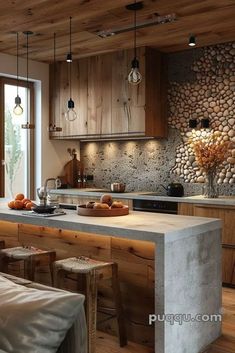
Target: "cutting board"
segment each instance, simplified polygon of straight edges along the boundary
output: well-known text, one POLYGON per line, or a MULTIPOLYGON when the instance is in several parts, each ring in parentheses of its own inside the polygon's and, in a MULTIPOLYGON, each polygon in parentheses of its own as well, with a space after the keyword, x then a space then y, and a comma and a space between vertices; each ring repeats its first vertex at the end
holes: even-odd
POLYGON ((64 167, 64 176, 65 174, 67 185, 68 183, 71 187, 75 188, 79 187, 78 181, 78 177, 79 173, 81 176, 83 173, 82 166, 81 162, 77 159, 77 154, 73 154, 73 159, 66 163, 66 164, 64 167))

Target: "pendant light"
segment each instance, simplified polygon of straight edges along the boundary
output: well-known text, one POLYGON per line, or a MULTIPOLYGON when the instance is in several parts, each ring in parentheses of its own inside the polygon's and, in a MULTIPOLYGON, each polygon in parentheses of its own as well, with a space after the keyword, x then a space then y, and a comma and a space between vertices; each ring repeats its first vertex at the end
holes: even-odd
POLYGON ((74 102, 71 97, 72 93, 72 72, 71 74, 72 64, 72 17, 70 17, 70 50, 68 54, 67 53, 67 58, 66 60, 69 66, 69 80, 70 94, 70 98, 68 101, 68 106, 67 104, 68 109, 65 114, 65 118, 70 122, 71 122, 77 119, 77 114, 75 110, 74 109, 74 102))
POLYGON ((53 88, 53 95, 54 109, 53 120, 51 124, 50 122, 49 128, 49 132, 58 132, 62 131, 62 128, 56 126, 56 105, 55 94, 57 86, 56 77, 56 33, 54 33, 53 40, 54 48, 54 52, 53 69, 53 83, 54 87, 53 88))
POLYGON ((19 95, 19 34, 18 32, 16 33, 17 49, 16 63, 17 69, 17 96, 15 98, 15 106, 13 110, 13 113, 18 116, 23 114, 23 109, 21 105, 21 99, 19 95))
POLYGON ((29 105, 29 43, 29 35, 31 35, 34 33, 30 31, 24 31, 26 32, 22 32, 26 35, 26 72, 27 78, 26 80, 27 84, 26 101, 27 115, 26 113, 27 118, 27 122, 26 123, 21 125, 21 128, 24 129, 34 129, 35 127, 35 125, 30 123, 30 119, 29 112, 30 112, 29 105))
POLYGON ((197 46, 196 45, 196 40, 195 35, 191 34, 189 38, 188 46, 189 45, 191 47, 197 46))
POLYGON ((142 78, 142 77, 139 71, 139 61, 137 58, 137 49, 136 44, 137 30, 136 26, 137 26, 136 14, 137 8, 136 0, 133 7, 134 13, 134 57, 131 63, 131 70, 128 76, 128 82, 133 85, 137 85, 141 82, 142 78))

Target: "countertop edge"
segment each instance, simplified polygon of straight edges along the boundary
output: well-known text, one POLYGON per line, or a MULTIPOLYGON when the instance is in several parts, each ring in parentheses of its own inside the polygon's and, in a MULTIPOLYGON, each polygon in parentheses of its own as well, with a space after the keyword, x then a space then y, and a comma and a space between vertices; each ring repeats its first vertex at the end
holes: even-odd
MULTIPOLYGON (((114 199, 119 199, 136 200, 134 199, 145 200, 166 201, 173 202, 186 203, 205 204, 209 204, 225 206, 235 206, 235 196, 226 196, 218 198, 204 198, 203 195, 190 196, 180 197, 172 197, 161 195, 157 196, 149 195, 145 195, 149 192, 139 192, 113 193, 109 192, 114 199)), ((56 189, 58 190, 52 189, 54 190, 50 190, 50 193, 59 195, 63 196, 74 197, 99 197, 107 192, 94 191, 91 189, 83 190, 85 189, 56 189)))

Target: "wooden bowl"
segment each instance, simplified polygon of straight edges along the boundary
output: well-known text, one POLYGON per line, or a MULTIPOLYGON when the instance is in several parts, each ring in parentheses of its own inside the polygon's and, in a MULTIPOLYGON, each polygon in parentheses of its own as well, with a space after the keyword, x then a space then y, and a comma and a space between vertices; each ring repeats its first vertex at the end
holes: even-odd
POLYGON ((129 207, 125 205, 121 208, 103 209, 98 209, 86 208, 86 205, 78 205, 77 207, 77 211, 78 215, 86 216, 101 217, 108 217, 119 216, 128 215, 129 213, 129 207))

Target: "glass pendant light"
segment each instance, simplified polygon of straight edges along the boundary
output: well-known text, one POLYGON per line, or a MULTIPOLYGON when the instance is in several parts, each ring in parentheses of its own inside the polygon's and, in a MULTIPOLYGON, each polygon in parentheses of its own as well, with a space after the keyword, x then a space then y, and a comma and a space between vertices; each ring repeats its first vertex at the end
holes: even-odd
POLYGON ((134 58, 131 63, 131 70, 128 76, 128 82, 133 85, 137 85, 141 82, 142 78, 142 77, 139 70, 139 61, 137 58, 136 38, 137 34, 136 25, 136 0, 135 0, 134 13, 134 58))
POLYGON ((53 71, 53 85, 54 83, 53 92, 54 109, 53 120, 51 124, 50 122, 49 128, 49 132, 61 132, 62 130, 62 128, 56 126, 56 105, 55 94, 57 85, 56 78, 56 33, 54 33, 53 41, 54 47, 54 54, 53 71))
POLYGON ((18 116, 23 114, 23 109, 21 105, 21 99, 19 95, 19 34, 18 32, 16 33, 17 39, 17 96, 15 98, 15 106, 13 110, 13 113, 18 116))
POLYGON ((27 39, 30 37, 28 36, 33 34, 33 32, 29 31, 24 31, 26 32, 22 32, 26 35, 26 50, 27 48, 26 55, 26 69, 27 81, 26 79, 27 85, 26 101, 27 113, 27 121, 26 123, 21 125, 21 128, 24 129, 34 129, 35 127, 35 125, 30 123, 29 112, 30 111, 29 106, 29 43, 28 45, 29 40, 27 39))
POLYGON ((71 97, 72 93, 72 76, 71 72, 72 66, 71 68, 72 62, 72 42, 71 44, 72 32, 71 27, 72 17, 70 17, 70 50, 68 54, 67 53, 67 57, 66 61, 68 62, 69 66, 69 78, 70 94, 70 98, 68 101, 68 106, 67 104, 68 109, 65 114, 65 118, 70 122, 71 122, 77 119, 77 114, 75 110, 74 109, 74 102, 71 97))

